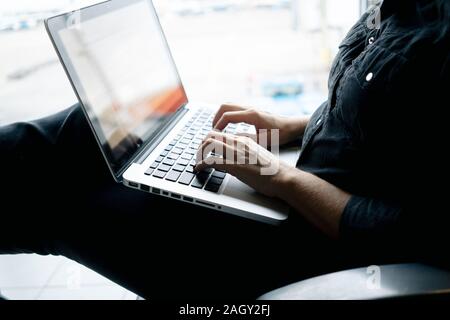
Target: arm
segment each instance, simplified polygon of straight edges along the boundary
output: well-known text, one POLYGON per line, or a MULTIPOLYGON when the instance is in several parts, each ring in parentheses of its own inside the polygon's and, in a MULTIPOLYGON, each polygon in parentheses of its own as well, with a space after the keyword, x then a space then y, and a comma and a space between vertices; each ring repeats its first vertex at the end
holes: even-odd
POLYGON ((285 164, 277 157, 266 149, 260 146, 253 140, 247 137, 237 136, 212 131, 198 150, 196 171, 200 171, 208 167, 226 171, 261 193, 271 197, 279 198, 291 205, 298 213, 303 215, 310 222, 332 238, 337 238, 339 234, 339 227, 342 214, 347 203, 350 199, 350 195, 329 183, 315 176, 285 164), (224 157, 210 156, 210 153, 223 156, 224 157), (234 158, 229 157, 234 154, 234 158))
MULTIPOLYGON (((281 172, 279 178, 275 180, 276 197, 286 202, 308 221, 330 237, 336 239, 363 241, 370 239, 380 241, 390 239, 396 239, 408 236, 404 229, 406 224, 404 214, 405 208, 398 202, 359 196, 350 194, 322 179, 309 173, 290 167, 281 172), (400 223, 403 218, 403 224, 400 223)), ((418 222, 411 220, 416 218, 414 210, 409 209, 409 229, 417 228, 418 222)), ((423 219, 419 219, 423 225, 423 219)))
POLYGON ((328 236, 335 239, 342 237, 347 239, 384 238, 391 234, 395 234, 398 224, 401 210, 401 206, 386 201, 355 196, 346 192, 316 176, 285 164, 277 157, 248 137, 235 136, 218 132, 211 132, 198 151, 196 171, 200 171, 207 167, 224 170, 236 177, 259 192, 268 196, 278 198, 286 202, 307 220, 328 236), (223 157, 210 156, 210 152, 225 156, 227 161, 223 157), (229 155, 234 155, 234 161, 230 161, 229 155), (262 169, 271 168, 270 173, 262 169))
MULTIPOLYGON (((213 167, 227 171, 242 181, 263 194, 281 199, 287 203, 312 224, 332 238, 339 238, 342 231, 349 238, 357 237, 384 231, 395 223, 398 218, 398 208, 394 205, 373 199, 367 199, 351 195, 322 179, 304 171, 285 165, 265 149, 258 147, 256 143, 247 139, 217 132, 212 132, 201 147, 197 156, 198 164, 198 170, 208 167, 213 167), (221 158, 205 161, 211 150, 211 144, 217 154, 234 153, 237 158, 241 157, 241 161, 234 164, 224 163, 221 158), (262 175, 261 168, 274 164, 278 169, 271 175, 262 175), (245 157, 250 158, 251 153, 259 159, 258 163, 251 165, 245 157), (246 148, 245 152, 236 148, 236 139, 246 148), (244 163, 249 165, 236 164, 244 163)), ((258 128, 280 128, 280 144, 288 142, 303 134, 309 121, 308 117, 290 118, 280 117, 233 105, 223 105, 213 121, 216 130, 223 130, 228 123, 245 122, 253 124, 258 128)))
POLYGON ((351 195, 320 178, 311 174, 295 168, 290 167, 285 169, 275 181, 276 197, 281 199, 286 202, 307 220, 330 237, 335 238, 339 238, 340 221, 345 208, 350 199, 351 195))

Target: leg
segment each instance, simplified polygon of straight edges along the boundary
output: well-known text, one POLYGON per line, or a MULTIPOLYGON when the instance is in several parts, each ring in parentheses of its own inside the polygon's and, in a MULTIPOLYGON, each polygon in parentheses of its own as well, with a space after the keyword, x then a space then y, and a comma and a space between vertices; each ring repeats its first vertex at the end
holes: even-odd
POLYGON ((9 230, 14 237, 15 233, 13 226, 17 225, 30 237, 44 234, 46 228, 51 229, 49 222, 64 219, 67 223, 70 217, 64 213, 79 206, 93 195, 103 185, 111 185, 112 180, 109 176, 95 141, 82 112, 79 106, 74 106, 51 117, 27 123, 19 123, 0 128, 0 163, 2 170, 2 205, 5 209, 1 214, 2 222, 11 226, 9 230), (87 176, 96 177, 88 186, 80 187, 87 176))

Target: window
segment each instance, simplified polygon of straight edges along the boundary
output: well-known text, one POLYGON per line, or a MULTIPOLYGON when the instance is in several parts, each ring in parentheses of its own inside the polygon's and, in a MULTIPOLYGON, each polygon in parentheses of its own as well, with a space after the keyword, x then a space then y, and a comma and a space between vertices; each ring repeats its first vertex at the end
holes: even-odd
MULTIPOLYGON (((156 7, 190 100, 221 103, 228 101, 263 107, 271 111, 284 114, 311 113, 327 97, 327 75, 339 43, 360 15, 361 0, 154 0, 156 7)), ((55 54, 42 23, 44 17, 100 1, 90 0, 18 0, 1 2, 0 7, 0 111, 0 123, 29 119, 56 111, 73 103, 76 99, 55 54)))

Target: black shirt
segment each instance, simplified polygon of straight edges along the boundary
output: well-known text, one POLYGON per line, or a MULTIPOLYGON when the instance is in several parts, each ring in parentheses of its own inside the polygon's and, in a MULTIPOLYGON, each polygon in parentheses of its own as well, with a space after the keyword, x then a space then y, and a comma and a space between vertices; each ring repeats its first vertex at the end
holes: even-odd
POLYGON ((417 233, 418 229, 434 228, 436 219, 448 214, 441 211, 433 211, 439 192, 427 192, 439 188, 435 184, 441 168, 443 145, 447 144, 441 125, 444 110, 449 106, 449 97, 446 92, 449 88, 449 35, 436 25, 437 18, 433 11, 419 17, 407 8, 398 13, 393 1, 386 1, 381 10, 382 19, 378 29, 369 21, 378 7, 372 7, 351 30, 341 44, 329 76, 329 97, 313 115, 303 138, 302 151, 297 165, 301 169, 314 174, 353 195, 345 209, 341 221, 341 234, 344 239, 353 240, 367 239, 378 240, 396 239, 417 233), (425 222, 433 222, 427 227, 425 222))

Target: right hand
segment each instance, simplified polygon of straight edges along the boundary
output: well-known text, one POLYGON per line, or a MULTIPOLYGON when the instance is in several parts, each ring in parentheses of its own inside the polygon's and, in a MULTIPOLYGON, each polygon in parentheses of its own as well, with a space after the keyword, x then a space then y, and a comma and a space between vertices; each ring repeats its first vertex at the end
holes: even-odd
POLYGON ((213 127, 215 130, 222 131, 230 123, 237 123, 244 122, 255 126, 257 131, 257 143, 260 141, 258 133, 260 129, 266 129, 267 131, 268 144, 271 145, 270 136, 271 138, 271 130, 278 129, 279 131, 279 145, 284 145, 303 135, 309 118, 291 118, 278 116, 252 108, 243 107, 238 105, 224 104, 219 109, 213 121, 213 127))

